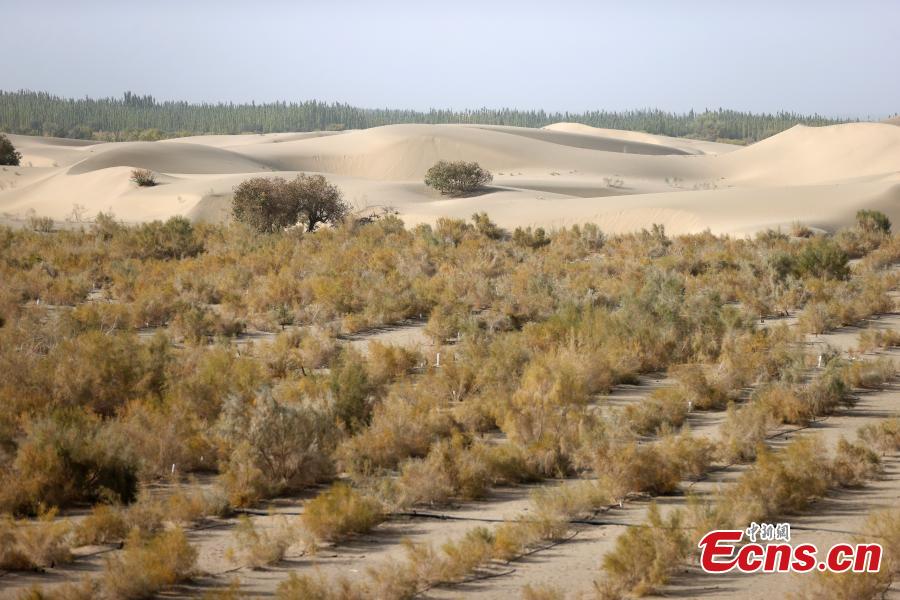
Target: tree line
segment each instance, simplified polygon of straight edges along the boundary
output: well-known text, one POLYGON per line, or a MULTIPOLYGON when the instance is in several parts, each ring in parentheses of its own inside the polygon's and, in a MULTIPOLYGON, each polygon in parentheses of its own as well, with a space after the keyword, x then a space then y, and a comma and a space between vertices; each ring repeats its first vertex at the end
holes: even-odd
POLYGON ((127 140, 151 140, 203 133, 222 134, 358 129, 401 123, 505 125, 527 127, 540 127, 564 121, 602 127, 708 140, 720 140, 747 143, 766 138, 798 124, 817 126, 846 122, 826 117, 786 112, 760 114, 722 109, 674 113, 656 109, 643 109, 618 112, 601 110, 576 113, 506 108, 455 111, 443 109, 418 110, 356 107, 348 104, 316 101, 255 103, 191 103, 183 101, 160 101, 151 96, 125 92, 121 98, 63 98, 47 92, 21 91, 0 91, 0 131, 23 134, 112 141, 127 140))

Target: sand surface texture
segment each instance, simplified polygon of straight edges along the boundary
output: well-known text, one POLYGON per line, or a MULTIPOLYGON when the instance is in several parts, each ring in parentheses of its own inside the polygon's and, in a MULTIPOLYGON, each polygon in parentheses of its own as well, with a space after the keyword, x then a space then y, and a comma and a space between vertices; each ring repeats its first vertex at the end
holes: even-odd
POLYGON ((124 222, 139 222, 182 215, 198 221, 219 221, 228 218, 233 187, 243 180, 256 175, 293 177, 297 172, 322 173, 341 187, 348 202, 361 212, 393 207, 410 226, 448 216, 468 219, 475 211, 485 211, 503 227, 530 226, 556 227, 593 221, 610 233, 633 231, 661 222, 671 234, 704 231, 742 235, 771 227, 789 228, 796 221, 828 231, 851 223, 858 208, 881 209, 896 223, 900 218, 900 128, 887 123, 857 123, 817 128, 798 126, 748 147, 559 123, 542 129, 493 126, 445 125, 396 125, 356 131, 241 135, 206 135, 159 142, 102 143, 11 135, 12 142, 23 154, 22 167, 0 167, 0 217, 7 222, 23 222, 32 214, 70 222, 91 219, 98 211, 111 212, 124 222), (423 185, 425 171, 438 160, 475 160, 495 174, 492 185, 466 197, 446 197, 423 185), (160 185, 141 189, 129 180, 132 168, 152 169, 160 185))

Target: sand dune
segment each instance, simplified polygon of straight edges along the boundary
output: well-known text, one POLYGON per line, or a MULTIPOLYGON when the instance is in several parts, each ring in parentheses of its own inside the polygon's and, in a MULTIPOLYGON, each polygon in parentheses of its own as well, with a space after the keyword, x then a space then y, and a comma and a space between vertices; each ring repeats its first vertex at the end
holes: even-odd
POLYGON ((739 145, 657 135, 640 132, 598 128, 578 123, 571 123, 565 122, 549 125, 542 129, 546 131, 564 132, 623 141, 627 141, 679 150, 685 154, 720 154, 733 151, 740 147, 739 145))
POLYGON ((396 125, 356 131, 213 136, 199 136, 162 142, 96 143, 11 135, 12 142, 24 153, 23 166, 0 171, 0 211, 11 221, 33 212, 60 220, 70 218, 76 205, 85 216, 108 210, 124 221, 142 221, 182 214, 198 220, 218 221, 227 218, 232 190, 242 179, 259 174, 291 177, 300 172, 321 172, 340 186, 355 209, 394 206, 408 223, 431 222, 442 216, 469 218, 474 211, 487 211, 501 226, 539 225, 552 227, 594 220, 609 231, 630 231, 663 222, 673 234, 709 229, 717 233, 746 234, 767 227, 787 226, 798 220, 815 227, 833 229, 850 224, 858 208, 878 208, 900 223, 900 128, 888 124, 858 123, 819 128, 797 127, 748 147, 594 128, 572 123, 561 123, 542 129, 464 125, 396 125), (445 198, 421 183, 426 169, 438 160, 476 160, 495 174, 494 182, 480 194, 463 198, 445 198), (130 168, 147 168, 157 172, 160 186, 140 189, 129 181, 130 168))

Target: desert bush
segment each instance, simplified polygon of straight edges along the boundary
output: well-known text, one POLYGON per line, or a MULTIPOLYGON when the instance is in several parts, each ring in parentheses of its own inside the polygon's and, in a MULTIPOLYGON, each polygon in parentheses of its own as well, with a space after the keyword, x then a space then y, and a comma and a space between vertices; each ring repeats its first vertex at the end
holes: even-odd
POLYGON ((0 165, 15 166, 19 166, 22 154, 16 150, 12 143, 6 135, 0 133, 0 165))
POLYGON ((503 239, 506 235, 504 230, 499 227, 492 221, 491 221, 486 212, 480 212, 472 215, 472 220, 476 230, 480 234, 490 239, 495 240, 503 239))
POLYGON ((543 228, 538 227, 533 230, 530 226, 524 229, 518 226, 514 231, 512 237, 513 243, 521 247, 535 250, 551 244, 551 239, 543 228))
POLYGON ((874 478, 880 473, 881 469, 880 459, 876 452, 864 443, 858 442, 852 443, 841 437, 838 443, 832 465, 832 477, 835 484, 842 487, 861 487, 865 482, 874 478))
POLYGON ((755 459, 760 445, 765 439, 768 431, 772 424, 772 417, 767 406, 754 402, 743 406, 729 405, 725 422, 721 425, 719 446, 721 458, 727 462, 747 462, 755 459))
POLYGON ((867 389, 879 389, 896 376, 896 363, 890 358, 885 357, 872 361, 855 361, 845 366, 840 376, 850 386, 867 389))
POLYGON ((234 556, 244 565, 255 569, 277 563, 283 559, 288 549, 298 539, 297 530, 283 519, 264 529, 257 528, 248 516, 242 514, 234 531, 234 546, 229 548, 230 554, 234 556))
POLYGON ((406 458, 426 456, 433 441, 450 434, 452 423, 448 415, 441 411, 435 399, 428 394, 418 393, 412 389, 399 389, 388 395, 384 401, 374 407, 371 425, 340 445, 337 454, 340 466, 355 478, 364 478, 385 469, 393 469, 406 458))
POLYGON ((333 471, 330 453, 336 433, 330 414, 308 403, 296 405, 278 402, 268 393, 263 393, 252 405, 234 397, 227 400, 218 424, 219 433, 224 453, 228 458, 222 477, 230 502, 235 506, 245 506, 267 497, 291 490, 295 490, 330 477, 333 471))
POLYGON ((792 385, 781 382, 776 382, 760 388, 754 393, 751 401, 764 407, 777 423, 788 423, 806 426, 816 415, 810 402, 808 394, 803 394, 801 390, 792 385))
POLYGON ((797 256, 796 267, 800 276, 809 276, 819 278, 843 280, 849 276, 848 257, 833 240, 823 237, 816 237, 805 243, 797 256))
POLYGON ((0 569, 11 570, 28 570, 61 565, 72 560, 71 548, 73 544, 72 525, 68 520, 59 519, 55 508, 38 515, 37 520, 15 520, 7 515, 0 515, 0 569))
POLYGON ((656 433, 660 427, 680 427, 684 422, 688 413, 688 404, 681 390, 669 387, 665 387, 653 391, 648 398, 638 403, 627 405, 624 410, 624 416, 634 431, 641 435, 651 435, 656 433))
POLYGON ((246 180, 235 187, 232 210, 233 218, 260 232, 276 232, 302 222, 308 232, 313 232, 320 223, 339 224, 349 212, 349 207, 343 200, 340 190, 321 175, 312 175, 300 174, 293 180, 287 181, 282 178, 267 178, 259 177, 246 180))
POLYGON ((8 468, 0 471, 0 507, 11 512, 35 514, 41 506, 66 506, 74 502, 114 501, 127 503, 134 500, 137 490, 137 465, 121 439, 116 439, 111 430, 94 417, 79 411, 64 411, 49 417, 27 421, 25 425, 25 436, 8 468))
POLYGON ((893 452, 900 449, 900 418, 896 417, 886 419, 882 419, 875 423, 867 425, 859 429, 858 436, 861 440, 883 453, 893 452))
POLYGON ((666 460, 674 465, 681 479, 691 479, 696 480, 705 474, 711 463, 716 450, 716 444, 704 437, 691 435, 689 431, 683 429, 679 434, 663 433, 658 442, 659 452, 666 460))
POLYGON ((28 220, 29 227, 36 232, 45 233, 49 233, 53 231, 55 225, 53 219, 49 217, 30 216, 28 220))
POLYGON ((124 540, 129 532, 129 522, 125 510, 118 506, 101 504, 92 507, 90 514, 80 521, 75 530, 75 540, 80 545, 107 544, 124 540))
POLYGON ((657 506, 654 502, 649 508, 646 523, 630 528, 617 538, 614 549, 603 557, 602 568, 607 581, 600 585, 606 588, 606 594, 613 590, 639 595, 643 595, 666 583, 672 574, 687 557, 690 551, 691 543, 682 526, 682 514, 674 509, 666 518, 662 517, 657 506))
POLYGON ((373 339, 368 345, 368 354, 366 364, 366 370, 369 378, 375 385, 383 385, 401 379, 415 368, 422 360, 420 353, 402 346, 383 344, 373 339))
POLYGON ((736 484, 727 490, 720 502, 731 512, 731 525, 742 526, 753 521, 759 522, 785 514, 793 514, 807 507, 809 503, 823 495, 831 483, 831 464, 820 439, 811 437, 798 437, 778 453, 761 446, 758 450, 756 462, 743 474, 736 484))
POLYGON ((366 533, 385 519, 380 503, 373 498, 362 495, 346 484, 338 483, 305 504, 301 523, 317 538, 325 540, 336 540, 355 534, 366 533))
POLYGON ((351 348, 342 351, 330 370, 329 379, 329 387, 334 400, 334 409, 337 418, 348 431, 355 432, 365 427, 369 422, 371 414, 371 409, 375 399, 375 385, 370 381, 366 363, 361 355, 351 348))
POLYGON ((181 216, 174 216, 163 222, 157 221, 141 224, 132 231, 129 243, 133 248, 131 255, 144 259, 157 259, 161 260, 174 259, 182 260, 187 257, 196 256, 204 250, 204 245, 192 223, 187 219, 181 216))
POLYGON ((456 162, 440 161, 426 171, 425 184, 445 194, 460 194, 472 192, 492 181, 493 175, 475 162, 455 161, 456 162))
POLYGON ((893 330, 886 330, 866 329, 860 332, 857 347, 859 351, 865 353, 872 352, 878 349, 884 349, 900 347, 900 332, 893 330))
POLYGON ((176 528, 147 539, 134 532, 128 537, 122 552, 108 559, 102 578, 102 586, 105 593, 114 598, 142 598, 154 595, 162 589, 190 578, 193 574, 197 558, 197 550, 189 544, 183 530, 176 528))
POLYGON ((130 176, 130 180, 140 187, 151 187, 157 185, 155 174, 150 169, 133 169, 130 176))
POLYGON ((863 209, 856 212, 856 224, 859 229, 865 232, 872 233, 890 233, 891 229, 891 223, 888 217, 880 211, 863 209))
POLYGON ((647 493, 653 495, 667 494, 676 490, 681 479, 679 466, 672 457, 663 455, 658 444, 639 444, 631 442, 611 445, 597 453, 594 469, 599 481, 609 490, 617 501, 622 501, 630 493, 647 493))
POLYGON ((677 385, 684 398, 694 410, 716 410, 725 408, 728 402, 727 391, 715 382, 711 382, 701 365, 683 365, 673 369, 673 374, 677 381, 677 385))
MULTIPOLYGON (((452 498, 468 500, 477 499, 483 497, 490 485, 502 477, 501 473, 493 473, 492 468, 499 464, 491 450, 480 444, 468 445, 458 433, 448 440, 441 440, 433 444, 426 459, 410 459, 403 464, 398 482, 400 505, 404 506, 416 504, 444 504, 452 498)), ((507 467, 505 475, 515 477, 507 467)), ((528 466, 523 466, 524 473, 528 473, 528 466)))

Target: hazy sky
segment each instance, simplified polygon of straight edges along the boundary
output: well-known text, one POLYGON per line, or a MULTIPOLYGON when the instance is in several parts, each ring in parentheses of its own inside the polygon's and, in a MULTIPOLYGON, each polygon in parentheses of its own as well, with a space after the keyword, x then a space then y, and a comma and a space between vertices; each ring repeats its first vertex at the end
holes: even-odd
POLYGON ((838 116, 880 117, 900 111, 900 33, 900 2, 893 0, 820 1, 634 0, 611 2, 444 1, 316 2, 197 0, 110 1, 0 0, 5 59, 0 64, 0 89, 33 89, 68 96, 120 96, 125 89, 163 99, 251 101, 321 99, 368 107, 427 108, 515 107, 573 111, 654 107, 677 111, 722 107, 756 111, 790 110, 838 116))

